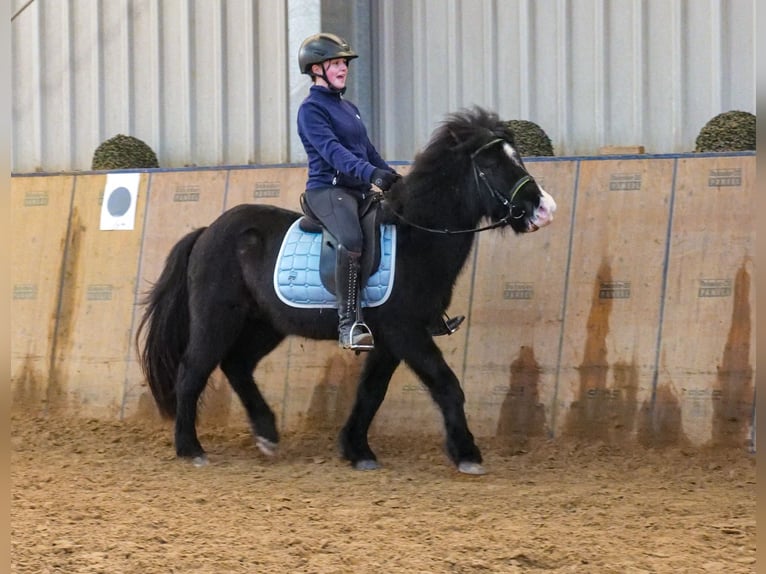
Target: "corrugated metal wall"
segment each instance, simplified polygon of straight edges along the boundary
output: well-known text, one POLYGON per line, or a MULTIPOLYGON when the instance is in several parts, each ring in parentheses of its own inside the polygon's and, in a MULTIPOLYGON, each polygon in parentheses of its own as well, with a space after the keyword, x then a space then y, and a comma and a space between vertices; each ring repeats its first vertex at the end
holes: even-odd
POLYGON ((557 155, 593 154, 603 145, 644 145, 649 153, 689 152, 702 125, 716 114, 736 108, 755 113, 755 0, 358 0, 348 3, 311 0, 38 0, 13 0, 12 47, 13 128, 12 133, 12 170, 18 172, 89 169, 93 152, 100 142, 120 132, 145 140, 157 153, 163 167, 304 161, 295 136, 295 112, 306 91, 306 78, 298 75, 294 57, 301 39, 327 22, 355 22, 344 35, 359 40, 369 33, 371 50, 354 63, 359 77, 374 77, 371 89, 357 83, 348 97, 358 96, 378 149, 390 160, 410 160, 446 113, 475 104, 494 109, 509 119, 527 119, 538 123, 552 138, 557 155), (348 11, 331 20, 331 11, 348 11))
POLYGON ((603 145, 644 145, 649 153, 692 152, 698 131, 713 115, 736 108, 755 113, 755 4, 748 0, 447 0, 379 0, 382 133, 388 156, 407 158, 412 152, 412 141, 423 144, 442 114, 475 103, 497 110, 503 118, 532 120, 540 125, 552 139, 557 155, 594 154, 603 145))
MULTIPOLYGON (((155 150, 163 167, 286 162, 289 132, 286 1, 209 0, 35 0, 12 22, 13 130, 13 171, 89 169, 94 149, 104 140, 122 132, 142 139, 155 150)), ((23 7, 27 0, 14 0, 14 14, 23 7)))

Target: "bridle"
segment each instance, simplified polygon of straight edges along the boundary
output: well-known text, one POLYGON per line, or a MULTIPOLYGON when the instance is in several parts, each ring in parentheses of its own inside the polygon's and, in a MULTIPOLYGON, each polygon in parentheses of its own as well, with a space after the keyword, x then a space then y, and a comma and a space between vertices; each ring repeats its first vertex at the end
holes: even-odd
POLYGON ((507 199, 491 185, 482 169, 476 164, 475 159, 481 152, 497 144, 506 141, 501 138, 496 138, 476 149, 470 156, 476 185, 480 188, 482 183, 489 191, 491 196, 508 209, 507 215, 501 219, 489 225, 467 229, 456 230, 431 228, 419 225, 410 221, 398 212, 393 211, 394 215, 405 224, 420 230, 432 233, 448 235, 475 233, 498 228, 509 224, 510 219, 518 220, 525 216, 526 212, 523 208, 518 216, 513 215, 514 206, 513 201, 520 189, 532 180, 531 176, 525 175, 511 188, 510 199, 507 199))

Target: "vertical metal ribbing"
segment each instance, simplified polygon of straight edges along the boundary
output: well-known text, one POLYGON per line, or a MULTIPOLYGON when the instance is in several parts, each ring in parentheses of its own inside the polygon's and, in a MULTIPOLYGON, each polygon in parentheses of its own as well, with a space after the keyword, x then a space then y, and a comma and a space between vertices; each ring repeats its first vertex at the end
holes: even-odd
MULTIPOLYGON (((62 126, 66 134, 67 160, 66 165, 74 165, 77 160, 77 144, 76 131, 73 126, 76 116, 75 94, 74 90, 75 82, 71 73, 62 73, 61 78, 63 103, 62 107, 65 111, 65 116, 62 126)), ((63 39, 61 48, 65 56, 62 60, 68 71, 76 69, 74 54, 74 26, 72 5, 71 1, 61 6, 65 14, 61 19, 62 23, 62 33, 63 39)), ((61 167, 66 169, 65 164, 61 167)))
POLYGON ((593 102, 593 109, 595 128, 595 140, 599 146, 604 145, 606 136, 606 128, 608 121, 606 117, 610 78, 608 73, 607 50, 608 43, 607 10, 606 0, 595 0, 594 5, 594 11, 593 15, 594 21, 594 58, 593 67, 594 73, 592 86, 594 95, 593 102))
POLYGON ((412 10, 414 37, 413 76, 415 80, 413 84, 413 115, 415 125, 426 132, 416 134, 417 146, 421 145, 422 141, 427 141, 428 119, 428 95, 427 86, 423 79, 426 77, 426 63, 428 59, 428 41, 427 4, 423 1, 413 2, 413 12, 412 10))
POLYGON ((571 84, 570 80, 572 63, 571 58, 572 49, 571 16, 571 5, 570 0, 559 0, 556 13, 557 35, 559 39, 557 53, 558 65, 557 70, 558 94, 556 103, 557 125, 552 133, 554 149, 559 156, 567 153, 564 135, 570 133, 571 129, 570 122, 570 110, 573 105, 571 98, 571 84))
POLYGON ((710 63, 709 86, 711 97, 710 105, 711 111, 716 110, 724 111, 724 93, 729 82, 721 81, 726 75, 723 69, 724 49, 727 30, 725 11, 722 5, 722 0, 710 0, 710 23, 711 29, 709 34, 710 42, 710 63))
POLYGON ((134 135, 136 127, 135 70, 135 60, 133 47, 134 35, 134 29, 132 11, 132 2, 129 0, 122 7, 121 25, 122 55, 122 66, 125 71, 124 78, 122 79, 125 102, 124 112, 125 116, 121 122, 130 135, 134 135))
POLYGON ((684 47, 686 43, 683 32, 685 28, 685 0, 680 0, 671 4, 672 36, 670 40, 671 44, 670 61, 670 74, 672 85, 672 93, 669 98, 672 109, 672 137, 673 147, 681 146, 683 131, 679 126, 683 125, 684 106, 683 102, 685 81, 684 80, 685 66, 684 47))
POLYGON ((646 28, 646 12, 648 8, 643 0, 633 0, 633 68, 632 72, 634 89, 632 107, 633 125, 631 132, 640 138, 640 142, 644 142, 644 112, 648 102, 645 73, 647 57, 646 48, 646 36, 644 32, 646 28))
POLYGON ((519 117, 524 118, 530 117, 532 106, 532 97, 530 91, 530 87, 532 80, 532 75, 531 71, 533 66, 530 32, 533 26, 533 5, 532 0, 523 0, 519 6, 518 30, 519 42, 519 53, 517 63, 519 78, 519 117))
MULTIPOLYGON (((462 70, 462 56, 460 48, 462 41, 462 28, 461 24, 462 16, 460 12, 463 3, 456 0, 449 0, 446 4, 447 31, 448 35, 454 41, 447 41, 447 48, 448 72, 447 84, 448 96, 447 101, 448 109, 455 109, 461 105, 463 100, 462 79, 463 75, 462 70)), ((471 65, 477 65, 473 61, 471 65)))

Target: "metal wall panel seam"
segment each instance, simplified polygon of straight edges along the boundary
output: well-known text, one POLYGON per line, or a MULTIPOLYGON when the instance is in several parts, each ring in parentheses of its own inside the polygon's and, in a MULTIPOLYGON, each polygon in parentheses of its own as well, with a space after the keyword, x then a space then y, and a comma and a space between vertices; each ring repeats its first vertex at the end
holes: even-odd
POLYGON ((159 23, 161 17, 160 13, 159 2, 150 2, 150 22, 151 36, 150 59, 149 64, 151 71, 151 129, 152 147, 158 156, 159 164, 162 165, 165 146, 161 128, 162 124, 161 118, 162 114, 162 84, 160 80, 161 76, 161 33, 159 23))
POLYGON ((448 0, 446 4, 447 34, 447 53, 448 69, 447 88, 448 92, 447 105, 447 110, 454 110, 463 103, 463 93, 461 80, 464 76, 463 71, 463 60, 458 46, 461 45, 463 40, 461 23, 462 19, 460 12, 463 5, 459 0, 448 0))
MULTIPOLYGON (((665 241, 665 248, 663 257, 662 276, 660 292, 659 310, 655 353, 654 368, 652 376, 652 385, 650 405, 650 411, 653 427, 655 423, 657 390, 659 381, 659 374, 663 332, 668 279, 671 252, 677 179, 678 163, 678 157, 673 162, 673 171, 671 189, 668 208, 668 220, 665 241)), ((653 432, 658 429, 652 428, 653 432)))
POLYGON ((413 39, 414 54, 413 61, 413 106, 414 124, 418 127, 415 137, 416 147, 427 138, 427 129, 424 125, 429 117, 426 111, 428 92, 428 88, 425 81, 426 75, 426 56, 428 52, 427 29, 425 2, 417 1, 412 3, 413 39))
POLYGON ((102 140, 130 130, 132 108, 130 103, 131 93, 130 74, 129 70, 131 46, 128 30, 130 18, 126 2, 122 0, 117 2, 101 3, 99 13, 100 17, 97 49, 100 53, 100 79, 99 83, 100 97, 100 104, 103 108, 102 140))
MULTIPOLYGON (((176 146, 187 160, 186 164, 197 163, 193 155, 195 134, 194 134, 192 109, 196 102, 193 96, 192 89, 191 71, 194 65, 191 30, 193 22, 192 9, 188 2, 182 2, 180 6, 180 13, 179 22, 183 21, 187 24, 181 27, 180 33, 183 41, 179 42, 181 52, 181 58, 179 62, 164 62, 164 67, 177 66, 181 73, 181 92, 180 96, 182 108, 182 113, 185 124, 182 129, 182 133, 186 135, 186 139, 180 146, 176 146)), ((164 134, 170 141, 174 141, 168 132, 176 132, 177 129, 163 130, 164 134)), ((166 100, 163 104, 163 112, 174 103, 166 100)), ((163 113, 163 117, 167 117, 167 114, 163 113)))
POLYGON ((722 5, 722 0, 710 0, 710 8, 711 14, 709 19, 710 31, 710 49, 711 67, 710 74, 711 108, 714 110, 719 110, 723 111, 723 96, 724 84, 727 82, 721 81, 726 77, 730 77, 723 68, 723 61, 725 41, 722 37, 726 34, 727 28, 723 20, 724 12, 722 5))
POLYGON ((519 118, 524 119, 529 118, 532 106, 530 88, 530 81, 531 76, 530 71, 533 65, 531 58, 531 45, 530 30, 532 30, 532 0, 526 0, 520 3, 518 12, 519 16, 516 22, 518 28, 519 50, 517 66, 519 73, 519 87, 518 102, 519 118))
MULTIPOLYGON (((484 53, 497 55, 499 52, 498 44, 497 15, 497 0, 492 0, 488 4, 487 8, 483 11, 484 41, 484 53)), ((496 60, 492 58, 484 58, 482 62, 483 74, 485 79, 484 88, 485 104, 489 109, 497 110, 499 98, 498 95, 498 78, 496 60)))
MULTIPOLYGON (((71 73, 61 73, 62 89, 62 111, 66 109, 66 119, 62 124, 62 144, 66 145, 66 151, 65 155, 67 164, 72 165, 76 159, 76 141, 73 126, 76 110, 75 104, 74 89, 75 82, 71 73)), ((67 67, 67 72, 74 69, 73 45, 74 39, 73 13, 71 0, 61 6, 65 16, 62 20, 62 35, 63 39, 61 48, 64 55, 62 61, 67 67)))
POLYGON ((606 138, 607 113, 606 109, 610 78, 608 67, 607 49, 608 43, 606 24, 607 14, 606 0, 595 0, 593 17, 594 31, 593 35, 594 47, 594 60, 593 64, 594 74, 592 86, 594 95, 593 100, 594 110, 593 110, 595 134, 595 140, 598 146, 604 145, 606 138))
MULTIPOLYGON (((166 156, 165 151, 169 146, 164 136, 166 123, 166 115, 164 112, 164 105, 165 95, 167 91, 166 84, 164 80, 164 70, 165 58, 164 53, 165 39, 162 33, 164 13, 162 2, 157 2, 156 5, 157 33, 156 38, 157 44, 156 48, 157 60, 156 64, 157 78, 157 106, 158 114, 156 130, 157 132, 157 146, 156 151, 159 157, 161 158, 166 156)), ((169 151, 168 155, 172 155, 169 151)))
POLYGON ((561 153, 567 149, 563 143, 568 141, 568 135, 571 130, 570 120, 571 110, 571 96, 570 83, 572 62, 571 57, 572 49, 571 16, 570 12, 571 4, 570 0, 558 0, 556 15, 557 33, 559 39, 557 57, 558 62, 557 72, 558 90, 555 132, 551 132, 548 126, 543 127, 547 134, 553 133, 552 140, 555 152, 561 153))
POLYGON ((672 109, 671 134, 672 146, 677 149, 682 140, 683 130, 679 128, 683 120, 684 74, 684 48, 685 40, 682 33, 685 10, 685 0, 680 0, 671 4, 671 27, 674 32, 671 36, 671 91, 670 104, 672 109))
POLYGON ((60 142, 57 141, 59 128, 58 122, 53 122, 54 118, 60 119, 61 109, 55 109, 61 104, 59 97, 60 82, 54 81, 56 66, 62 64, 53 58, 61 56, 61 47, 55 44, 62 38, 61 30, 53 24, 55 10, 61 11, 61 4, 55 5, 47 4, 42 6, 39 12, 41 17, 40 26, 40 33, 45 39, 41 46, 41 74, 44 88, 42 95, 42 105, 40 122, 41 130, 41 155, 40 160, 42 164, 51 163, 58 165, 53 151, 60 149, 60 142))
POLYGON ((133 311, 131 314, 131 321, 129 329, 130 336, 126 353, 124 366, 125 370, 123 385, 122 401, 121 402, 119 420, 124 420, 129 391, 130 382, 129 377, 130 371, 129 367, 133 350, 135 332, 134 334, 136 320, 141 304, 141 289, 140 280, 143 275, 143 255, 148 225, 147 225, 149 210, 151 189, 153 180, 153 173, 149 171, 147 183, 140 246, 138 252, 133 301, 133 311))
MULTIPOLYGON (((231 153, 228 111, 229 107, 226 95, 229 91, 230 74, 229 73, 230 49, 228 41, 229 33, 229 16, 226 1, 220 5, 220 16, 219 18, 221 31, 219 47, 220 51, 220 72, 219 74, 221 95, 219 117, 219 140, 217 152, 218 163, 224 164, 228 162, 231 153)), ((245 157, 249 157, 249 147, 245 142, 246 150, 245 157)))
POLYGON ((634 21, 633 32, 633 75, 635 88, 633 92, 633 125, 631 131, 637 139, 633 142, 638 145, 644 145, 644 110, 642 102, 648 101, 646 90, 645 71, 647 55, 646 50, 646 37, 644 33, 646 18, 646 3, 642 0, 633 0, 633 17, 634 21))
POLYGON ((56 311, 52 335, 50 354, 50 360, 48 373, 49 383, 46 389, 46 398, 44 410, 45 415, 49 413, 51 402, 51 378, 56 382, 60 382, 55 380, 57 346, 63 303, 64 289, 70 246, 72 238, 72 225, 75 193, 78 176, 73 176, 71 189, 69 210, 67 218, 66 241, 62 255, 58 283, 59 288, 57 296, 56 311))
MULTIPOLYGON (((33 162, 40 166, 45 166, 43 150, 45 135, 44 120, 43 116, 44 110, 42 90, 33 90, 30 95, 33 101, 34 116, 36 125, 34 130, 36 162, 33 162)), ((44 37, 42 23, 43 17, 42 13, 43 9, 38 3, 35 12, 34 26, 37 39, 35 44, 36 50, 34 61, 36 65, 35 69, 38 86, 42 86, 45 82, 43 57, 44 51, 43 41, 44 37)))
POLYGON ((122 88, 125 100, 123 108, 124 117, 120 123, 126 128, 131 135, 135 133, 135 96, 134 92, 135 84, 133 44, 133 21, 130 4, 129 0, 122 4, 121 32, 120 37, 122 41, 122 48, 121 52, 123 73, 122 78, 123 83, 122 88))
MULTIPOLYGON (((257 112, 257 100, 256 95, 258 72, 258 67, 254 58, 247 67, 246 83, 247 115, 249 124, 247 127, 247 148, 245 161, 252 161, 259 162, 257 155, 259 140, 256 131, 258 127, 259 118, 257 112)), ((247 21, 249 26, 254 30, 258 20, 257 12, 252 4, 248 3, 248 17, 247 21)), ((248 34, 248 54, 256 54, 258 51, 258 41, 254 34, 248 34)))
POLYGON ((568 241, 568 249, 564 277, 564 282, 560 318, 560 329, 554 383, 553 395, 550 408, 551 417, 550 419, 549 438, 554 438, 556 435, 556 429, 559 407, 558 402, 561 367, 564 344, 564 335, 566 320, 566 316, 568 305, 569 287, 572 259, 572 247, 576 224, 576 218, 581 160, 577 159, 576 162, 575 174, 573 188, 572 211, 570 222, 570 231, 568 241))
POLYGON ((382 24, 378 33, 380 38, 377 45, 379 52, 377 65, 378 75, 378 83, 374 98, 374 106, 377 110, 376 122, 379 126, 378 132, 381 136, 381 150, 386 150, 385 156, 389 157, 398 146, 396 125, 390 121, 383 121, 386 111, 395 107, 397 94, 401 95, 395 74, 397 69, 395 66, 386 66, 385 62, 395 62, 395 44, 394 9, 391 2, 380 2, 379 17, 382 24))
POLYGON ((186 109, 186 118, 188 130, 187 162, 194 166, 200 164, 197 154, 197 142, 199 138, 199 129, 196 121, 199 104, 199 100, 195 85, 194 77, 197 66, 196 41, 196 8, 198 0, 191 0, 183 2, 184 8, 181 12, 185 12, 187 25, 183 30, 185 37, 184 47, 186 51, 185 69, 186 73, 186 89, 188 96, 188 105, 186 109))
POLYGON ((91 88, 93 96, 93 102, 96 106, 95 130, 97 134, 97 140, 100 142, 105 139, 105 112, 104 89, 104 54, 101 48, 102 38, 102 17, 103 7, 101 3, 97 2, 93 13, 91 34, 94 47, 98 45, 98 49, 93 50, 92 54, 94 62, 92 69, 91 88))
POLYGON ((226 72, 225 39, 227 35, 225 15, 225 2, 220 2, 218 10, 214 12, 216 36, 215 41, 215 52, 211 58, 213 63, 215 78, 215 86, 212 90, 215 105, 213 110, 214 120, 212 131, 207 137, 215 142, 213 154, 215 164, 224 164, 224 153, 225 100, 223 87, 225 84, 226 72))
POLYGON ((267 38, 267 43, 271 43, 277 49, 263 50, 260 41, 257 59, 261 72, 258 77, 268 77, 269 81, 260 82, 258 97, 258 107, 260 111, 259 123, 261 127, 258 137, 259 149, 258 160, 263 161, 286 160, 287 128, 290 122, 287 108, 289 76, 286 68, 291 62, 287 49, 286 25, 287 19, 286 7, 283 0, 273 0, 267 3, 258 3, 258 38, 267 38), (264 143, 268 142, 268 148, 264 143))

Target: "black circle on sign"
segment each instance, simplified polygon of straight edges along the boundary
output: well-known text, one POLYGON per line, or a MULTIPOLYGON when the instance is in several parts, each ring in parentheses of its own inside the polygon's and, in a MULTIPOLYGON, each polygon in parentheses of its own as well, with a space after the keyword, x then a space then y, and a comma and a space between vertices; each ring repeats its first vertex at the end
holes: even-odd
POLYGON ((126 187, 118 187, 110 193, 107 204, 107 208, 110 215, 117 217, 123 216, 129 210, 132 200, 130 192, 126 187))

